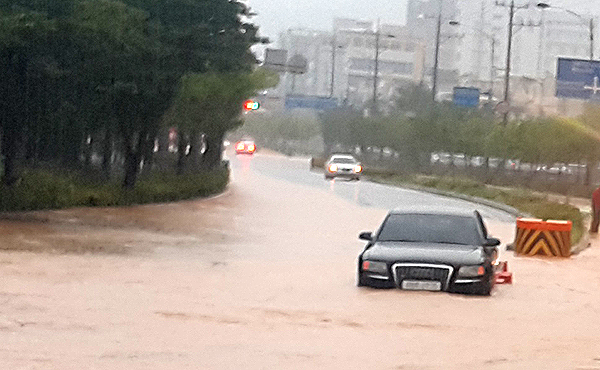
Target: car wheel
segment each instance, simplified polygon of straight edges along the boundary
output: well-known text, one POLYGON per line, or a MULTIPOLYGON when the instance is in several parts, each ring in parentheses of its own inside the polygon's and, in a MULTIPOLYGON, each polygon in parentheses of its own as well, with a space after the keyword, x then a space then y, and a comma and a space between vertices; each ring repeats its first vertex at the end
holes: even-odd
POLYGON ((368 286, 368 285, 365 278, 363 277, 361 273, 358 273, 357 278, 357 286, 359 287, 363 287, 368 286))
POLYGON ((477 287, 475 289, 474 293, 478 295, 485 296, 490 296, 492 292, 493 287, 493 283, 489 280, 488 280, 477 287))

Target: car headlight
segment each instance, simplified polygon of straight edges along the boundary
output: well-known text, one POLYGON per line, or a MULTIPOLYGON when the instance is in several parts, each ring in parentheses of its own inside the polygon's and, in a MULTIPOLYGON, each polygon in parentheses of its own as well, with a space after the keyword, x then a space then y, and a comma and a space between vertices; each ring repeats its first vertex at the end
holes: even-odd
POLYGON ((354 172, 357 173, 363 172, 362 171, 362 166, 360 165, 356 165, 354 168, 354 172))
POLYGON ((388 274, 387 265, 385 262, 381 262, 369 261, 365 260, 364 262, 363 260, 362 267, 363 271, 366 271, 379 274, 386 275, 388 274))
POLYGON ((462 277, 476 277, 481 276, 485 274, 485 267, 479 265, 475 266, 461 266, 458 272, 458 275, 462 277))
POLYGON ((336 172, 338 170, 338 166, 335 164, 330 164, 328 168, 329 172, 336 172))

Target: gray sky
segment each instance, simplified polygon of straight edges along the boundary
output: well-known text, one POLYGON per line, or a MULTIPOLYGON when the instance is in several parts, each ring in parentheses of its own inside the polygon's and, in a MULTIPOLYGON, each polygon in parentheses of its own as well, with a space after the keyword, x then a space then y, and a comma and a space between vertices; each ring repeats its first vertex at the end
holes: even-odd
MULTIPOLYGON (((246 0, 252 9, 259 14, 252 21, 260 26, 261 35, 269 37, 272 42, 276 42, 280 31, 298 27, 327 30, 331 28, 332 20, 337 17, 345 17, 364 20, 374 20, 381 18, 382 23, 404 24, 406 9, 408 0, 277 0, 246 0)), ((564 7, 583 14, 590 13, 600 14, 600 0, 545 0, 552 5, 564 7)), ((458 0, 462 1, 471 1, 478 4, 479 0, 458 0)), ((525 0, 515 0, 521 3, 525 0)))
POLYGON ((253 22, 260 26, 261 35, 269 37, 274 43, 277 39, 279 32, 292 28, 300 27, 326 30, 330 29, 334 18, 339 17, 345 17, 364 20, 374 20, 381 18, 382 23, 404 24, 407 0, 294 0, 248 0, 250 7, 259 15, 253 18, 253 22))

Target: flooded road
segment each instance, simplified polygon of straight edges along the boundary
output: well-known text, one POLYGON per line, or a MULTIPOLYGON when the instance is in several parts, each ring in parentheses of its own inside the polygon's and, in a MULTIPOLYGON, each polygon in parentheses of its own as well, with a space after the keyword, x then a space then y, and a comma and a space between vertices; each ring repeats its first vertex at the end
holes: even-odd
POLYGON ((389 209, 406 204, 450 204, 481 209, 492 234, 507 243, 514 237, 513 217, 496 210, 446 198, 364 182, 324 181, 322 174, 308 172, 308 161, 258 153, 255 157, 232 158, 233 181, 226 193, 213 199, 115 209, 79 209, 31 213, 0 222, 0 297, 0 369, 360 369, 600 369, 600 244, 594 240, 594 247, 569 260, 522 259, 503 253, 515 275, 514 285, 498 286, 490 299, 450 294, 355 288, 355 261, 364 244, 357 239, 359 232, 376 229, 389 209))

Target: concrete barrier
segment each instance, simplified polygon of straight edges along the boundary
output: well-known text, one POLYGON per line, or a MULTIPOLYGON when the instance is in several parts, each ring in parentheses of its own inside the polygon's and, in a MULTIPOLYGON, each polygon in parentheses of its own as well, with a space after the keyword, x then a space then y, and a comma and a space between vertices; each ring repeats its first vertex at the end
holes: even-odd
POLYGON ((572 221, 562 221, 552 220, 544 221, 540 219, 522 218, 517 218, 516 235, 514 245, 516 254, 520 255, 529 256, 541 255, 552 257, 569 257, 571 253, 571 239, 572 221))

